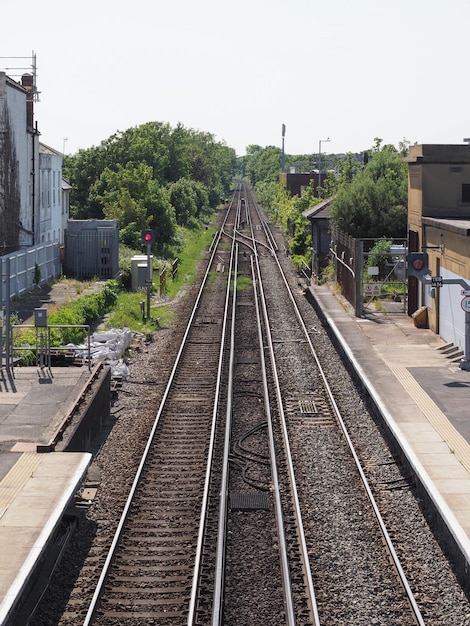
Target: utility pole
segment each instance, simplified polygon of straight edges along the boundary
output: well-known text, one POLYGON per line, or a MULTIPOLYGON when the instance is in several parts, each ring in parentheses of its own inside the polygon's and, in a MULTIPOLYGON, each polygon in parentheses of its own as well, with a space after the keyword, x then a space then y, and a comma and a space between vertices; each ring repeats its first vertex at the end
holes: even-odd
POLYGON ((318 167, 318 188, 317 197, 320 197, 320 192, 319 190, 321 186, 321 144, 323 143, 330 142, 330 138, 328 137, 327 139, 319 141, 319 146, 318 167))

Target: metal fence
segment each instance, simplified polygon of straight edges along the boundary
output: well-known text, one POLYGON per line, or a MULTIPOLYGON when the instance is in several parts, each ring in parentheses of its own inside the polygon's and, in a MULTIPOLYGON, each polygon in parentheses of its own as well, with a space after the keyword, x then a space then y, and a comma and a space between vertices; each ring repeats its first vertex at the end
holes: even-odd
POLYGON ((376 310, 389 313, 406 313, 407 292, 406 269, 406 257, 407 245, 405 240, 388 240, 385 252, 380 245, 383 240, 377 239, 357 239, 339 230, 333 230, 330 248, 330 253, 334 261, 336 281, 341 287, 341 293, 354 309, 356 316, 361 317, 366 311, 376 310))
POLYGON ((361 290, 363 306, 363 313, 367 311, 378 311, 384 313, 406 313, 407 299, 407 279, 406 264, 407 242, 402 240, 387 240, 387 251, 380 251, 381 240, 373 239, 370 240, 362 240, 362 255, 361 290))
POLYGON ((73 276, 80 279, 91 279, 95 277, 104 280, 116 278, 119 272, 119 232, 116 220, 68 220, 65 236, 65 252, 64 273, 69 276, 73 276))
POLYGON ((349 235, 339 230, 332 231, 332 240, 330 246, 330 252, 334 261, 335 268, 336 280, 341 287, 342 294, 354 308, 357 316, 361 314, 359 311, 362 307, 360 300, 358 283, 361 272, 361 258, 359 241, 353 238, 349 235))
POLYGON ((35 285, 46 283, 61 274, 60 251, 59 242, 41 244, 0 257, 0 273, 1 277, 0 294, 1 305, 4 306, 7 295, 11 298, 16 296, 20 296, 28 291, 35 285))

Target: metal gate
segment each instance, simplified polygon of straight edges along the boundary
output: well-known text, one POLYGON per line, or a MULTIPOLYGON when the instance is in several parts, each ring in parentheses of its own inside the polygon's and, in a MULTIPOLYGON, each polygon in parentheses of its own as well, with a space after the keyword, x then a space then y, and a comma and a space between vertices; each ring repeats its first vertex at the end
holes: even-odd
POLYGON ((363 239, 362 244, 362 269, 360 273, 362 302, 362 313, 370 312, 395 313, 407 313, 407 283, 406 264, 407 244, 401 240, 397 241, 391 240, 371 240, 363 239))

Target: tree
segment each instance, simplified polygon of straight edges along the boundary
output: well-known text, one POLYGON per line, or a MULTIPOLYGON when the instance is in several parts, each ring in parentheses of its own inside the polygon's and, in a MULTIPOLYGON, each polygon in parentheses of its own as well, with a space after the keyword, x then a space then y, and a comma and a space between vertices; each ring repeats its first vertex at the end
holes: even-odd
POLYGON ((122 240, 131 241, 138 237, 140 228, 155 227, 157 231, 157 243, 162 246, 169 244, 175 239, 176 221, 183 226, 201 217, 205 211, 215 208, 229 191, 235 168, 236 156, 234 150, 221 142, 216 142, 211 134, 188 129, 179 123, 174 130, 167 123, 149 122, 112 135, 98 146, 79 151, 77 155, 65 157, 64 173, 72 186, 71 199, 71 216, 81 219, 111 217, 118 219, 122 240), (170 203, 170 192, 176 205, 170 203), (181 184, 172 187, 181 180, 181 184))
POLYGON ((162 122, 149 122, 139 126, 133 127, 113 135, 101 143, 101 147, 105 155, 105 166, 113 170, 118 166, 126 167, 130 165, 136 167, 142 162, 152 168, 152 177, 163 185, 165 181, 165 174, 170 160, 169 147, 172 131, 170 125, 162 122))
POLYGON ((196 217, 198 208, 197 205, 197 198, 195 190, 191 181, 184 178, 182 178, 168 186, 169 196, 170 203, 171 203, 175 210, 176 220, 179 225, 189 225, 196 217))
POLYGON ((282 153, 281 149, 274 146, 270 146, 263 148, 258 145, 254 144, 247 147, 247 157, 242 161, 243 169, 242 175, 248 177, 253 186, 260 182, 274 182, 278 181, 281 169, 282 153))
POLYGON ((118 165, 115 171, 106 167, 90 193, 103 207, 103 213, 106 218, 118 220, 121 241, 130 245, 130 241, 140 241, 140 231, 147 228, 155 228, 157 232, 157 248, 174 241, 176 230, 175 213, 169 199, 168 192, 154 180, 151 166, 141 163, 136 167, 130 163, 125 167, 118 165))
POLYGON ((95 218, 100 219, 103 217, 102 206, 99 202, 90 199, 89 195, 90 187, 99 177, 105 166, 105 157, 104 150, 99 147, 91 147, 93 148, 79 150, 77 154, 70 156, 68 155, 64 157, 64 176, 70 183, 72 187, 70 198, 70 214, 72 218, 79 219, 84 219, 95 218))
POLYGON ((168 162, 164 177, 166 182, 175 182, 181 178, 190 178, 191 174, 191 152, 189 148, 190 134, 182 124, 178 123, 176 127, 170 135, 168 139, 168 162))
POLYGON ((369 238, 392 237, 405 237, 407 226, 407 169, 402 157, 392 145, 386 145, 380 148, 381 140, 376 139, 376 144, 367 164, 364 169, 358 172, 350 182, 346 181, 339 187, 332 203, 331 218, 333 225, 355 237, 369 238))

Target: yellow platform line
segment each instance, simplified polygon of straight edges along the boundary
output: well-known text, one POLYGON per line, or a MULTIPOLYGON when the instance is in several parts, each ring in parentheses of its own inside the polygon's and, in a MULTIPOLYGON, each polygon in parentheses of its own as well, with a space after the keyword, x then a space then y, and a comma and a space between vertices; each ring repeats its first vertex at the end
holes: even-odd
POLYGON ((23 453, 18 460, 5 476, 0 483, 0 511, 6 509, 11 503, 21 490, 29 478, 33 475, 41 460, 41 455, 36 453, 23 453))
POLYGON ((388 366, 402 385, 413 399, 432 425, 449 447, 461 464, 470 472, 470 445, 452 424, 447 417, 416 381, 405 366, 388 364, 388 366))

